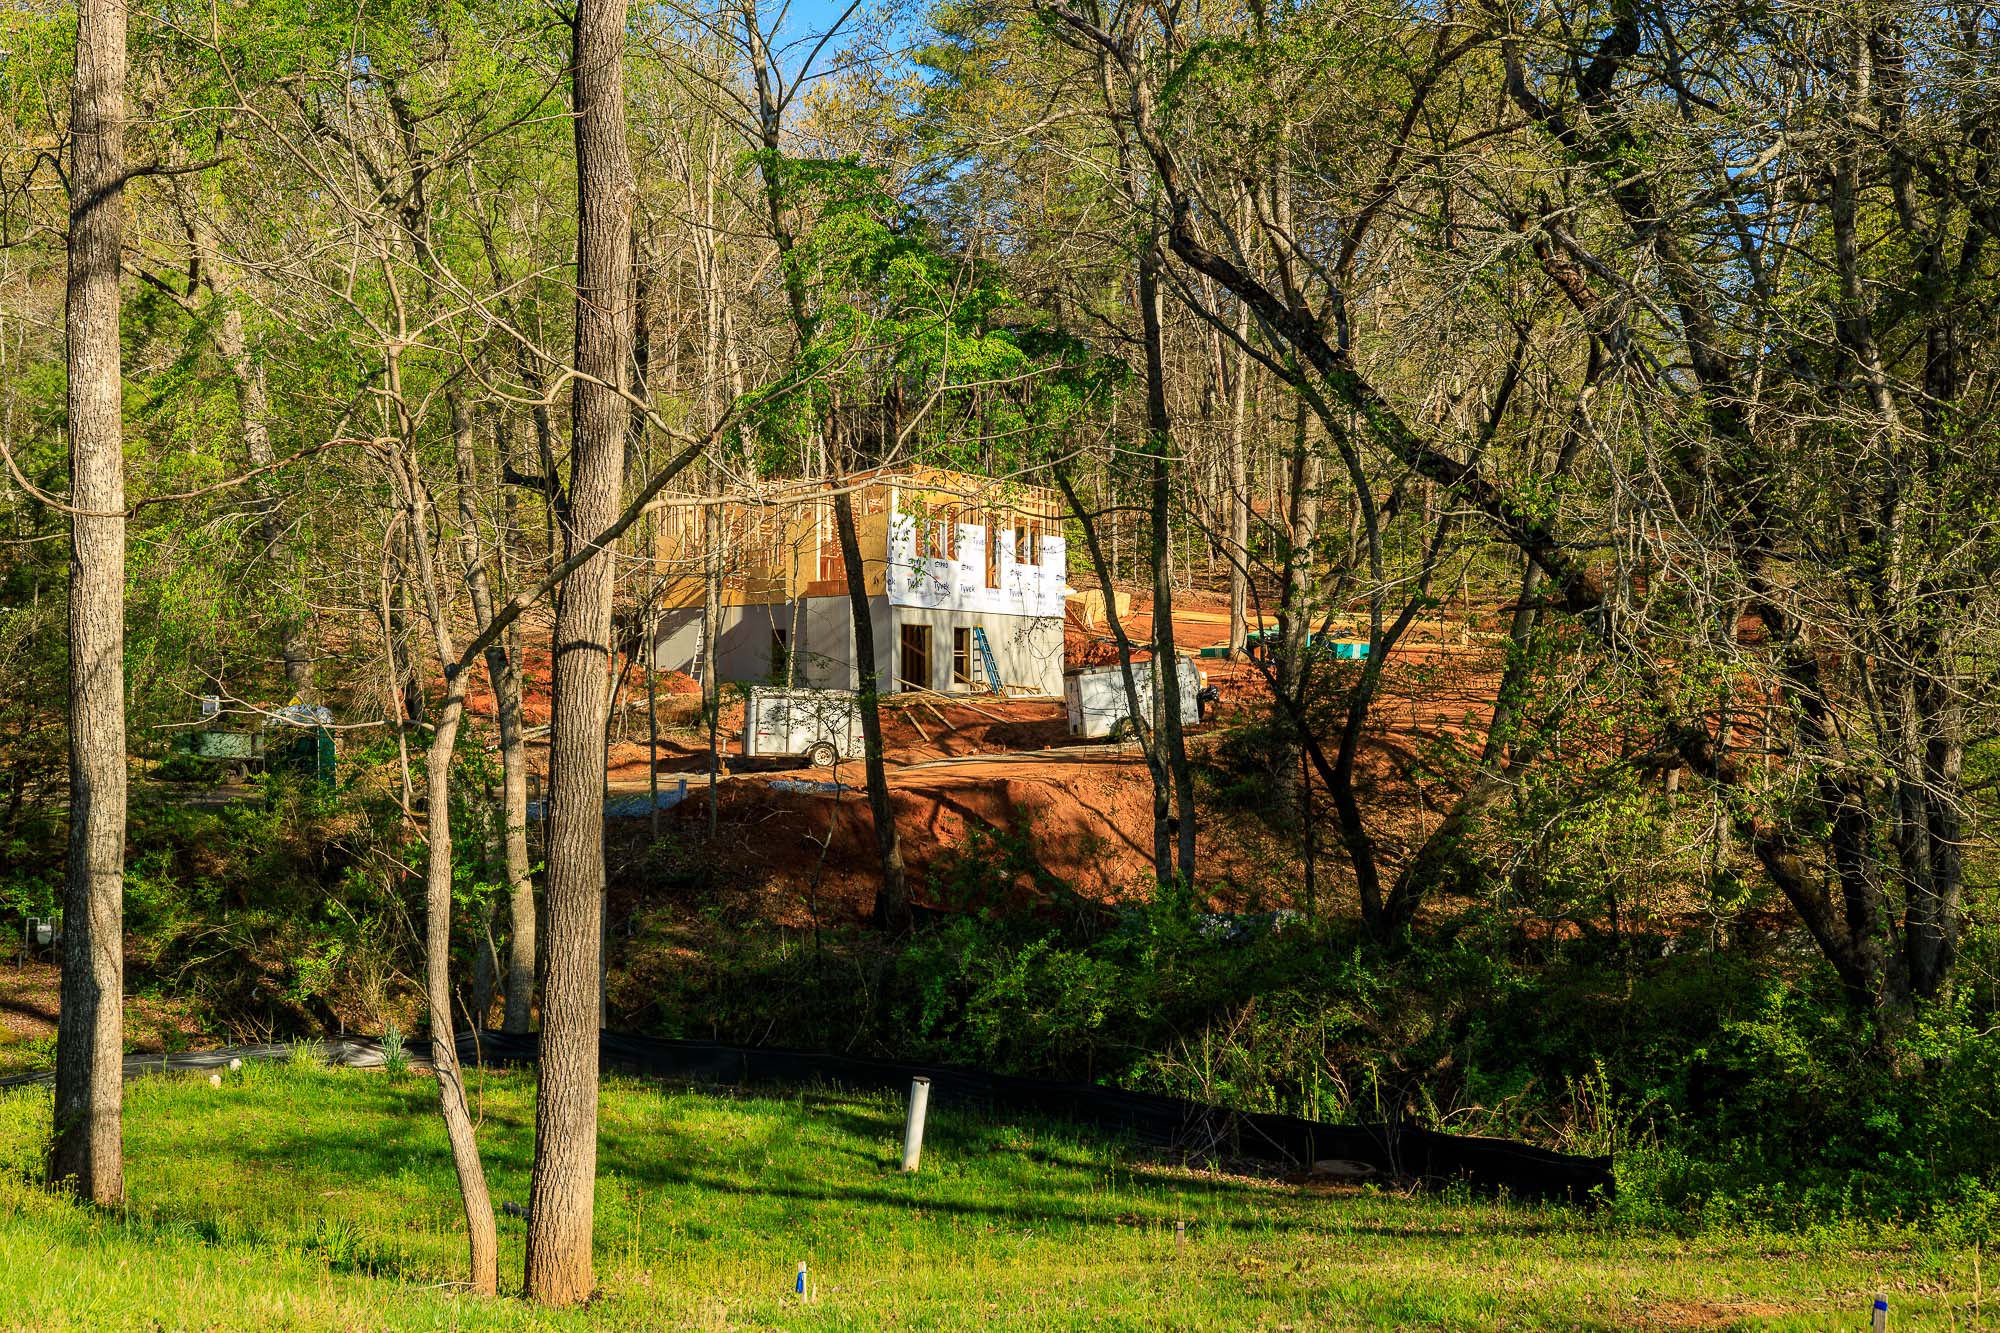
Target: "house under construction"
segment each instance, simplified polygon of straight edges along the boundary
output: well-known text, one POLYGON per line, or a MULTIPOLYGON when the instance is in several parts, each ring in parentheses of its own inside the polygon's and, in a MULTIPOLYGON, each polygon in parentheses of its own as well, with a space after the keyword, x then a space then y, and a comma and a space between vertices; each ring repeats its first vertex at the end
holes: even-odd
MULTIPOLYGON (((1063 687, 1066 552, 1056 491, 947 471, 923 470, 850 479, 880 687, 885 692, 917 688, 946 692, 992 691, 983 637, 1006 693, 1057 696, 1063 687)), ((771 682, 823 688, 858 689, 852 613, 831 501, 824 487, 776 483, 766 497, 720 503, 721 625, 715 653, 722 682, 771 682)), ((654 556, 663 586, 654 652, 655 669, 700 673, 707 546, 703 508, 692 504, 668 509, 654 556)))

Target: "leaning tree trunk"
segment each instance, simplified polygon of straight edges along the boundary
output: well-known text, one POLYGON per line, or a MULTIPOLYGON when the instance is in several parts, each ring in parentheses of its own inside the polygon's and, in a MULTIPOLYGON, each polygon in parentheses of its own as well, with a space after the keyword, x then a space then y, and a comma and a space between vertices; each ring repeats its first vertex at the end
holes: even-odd
POLYGON ((874 649, 873 624, 850 492, 837 484, 832 502, 846 576, 853 631, 859 707, 863 727, 865 772, 882 880, 874 912, 878 923, 898 930, 908 926, 910 915, 905 868, 887 784, 879 706, 879 674, 874 649))
POLYGON ((428 846, 426 877, 426 990, 433 1070, 440 1096, 440 1107, 468 1225, 469 1283, 479 1294, 492 1295, 497 1292, 497 1239, 495 1219, 456 1053, 450 974, 453 871, 450 823, 450 772, 457 731, 461 720, 467 671, 453 672, 426 757, 426 827, 428 846))
POLYGON ((1118 612, 1112 561, 1107 559, 1093 515, 1084 506, 1068 471, 1057 467, 1054 476, 1084 536, 1086 549, 1105 602, 1107 623, 1112 631, 1131 726, 1146 763, 1155 796, 1154 864, 1157 883, 1165 885, 1173 881, 1173 849, 1162 813, 1170 779, 1156 734, 1140 707, 1132 644, 1118 612))
MULTIPOLYGON (((452 1012, 451 953, 454 871, 450 810, 451 766, 470 672, 456 661, 447 606, 431 551, 431 501, 412 447, 407 455, 392 458, 393 477, 402 496, 416 577, 445 684, 445 693, 426 752, 425 829, 427 844, 425 912, 426 993, 432 1069, 438 1086, 440 1111, 460 1188, 468 1230, 469 1261, 468 1280, 474 1290, 488 1296, 497 1292, 497 1237, 489 1190, 457 1060, 452 1012)), ((462 469, 468 461, 470 425, 455 394, 450 404, 458 464, 462 469)), ((402 385, 397 355, 387 357, 385 382, 392 398, 401 401, 402 385)), ((466 561, 467 583, 483 588, 477 561, 466 561)), ((489 599, 481 616, 483 632, 494 616, 489 599)), ((411 423, 404 418, 405 441, 413 433, 411 423)))
MULTIPOLYGON (((535 955, 535 915, 525 827, 526 775, 521 720, 521 688, 517 664, 501 635, 484 650, 484 664, 494 699, 502 760, 502 816, 501 867, 509 898, 511 930, 505 968, 496 965, 504 996, 502 1029, 510 1033, 526 1033, 529 1027, 535 955)), ((448 395, 459 497, 460 547, 476 625, 481 631, 493 622, 496 602, 479 540, 479 514, 475 499, 480 487, 471 414, 460 396, 448 395)), ((475 1017, 475 1024, 487 1021, 483 1006, 475 1017)), ((512 530, 509 522, 500 539, 504 544, 512 530)))
MULTIPOLYGON (((609 546, 591 555, 565 580, 559 593, 554 624, 550 802, 547 826, 547 940, 535 1154, 525 1270, 528 1295, 554 1305, 584 1301, 593 1290, 592 1243, 597 1142, 600 925, 604 887, 603 795, 614 562, 609 546)), ((625 135, 622 76, 626 7, 622 0, 580 0, 574 15, 572 68, 578 219, 572 471, 563 527, 565 557, 573 557, 618 517, 623 485, 628 408, 619 388, 626 382, 631 340, 630 229, 633 190, 625 135)))
POLYGON ((51 1180, 100 1205, 122 1200, 122 886, 127 797, 123 610, 125 537, 120 348, 123 148, 126 10, 120 0, 80 0, 71 111, 72 159, 66 319, 72 515, 68 640, 70 656, 70 811, 51 1180))
MULTIPOLYGON (((1319 460, 1309 445, 1307 408, 1302 401, 1296 409, 1291 453, 1279 502, 1286 519, 1280 572, 1275 643, 1269 636, 1262 640, 1271 657, 1270 687, 1290 726, 1279 746, 1272 793, 1286 810, 1297 812, 1304 834, 1304 794, 1301 789, 1302 761, 1314 742, 1306 687, 1312 611, 1311 551, 1319 530, 1319 460)), ((1372 859, 1364 857, 1354 864, 1363 903, 1374 902, 1367 887, 1374 870, 1372 859)), ((1304 848, 1308 840, 1302 836, 1302 855, 1312 854, 1304 848)), ((1336 791, 1333 798, 1337 809, 1341 799, 1336 791)))

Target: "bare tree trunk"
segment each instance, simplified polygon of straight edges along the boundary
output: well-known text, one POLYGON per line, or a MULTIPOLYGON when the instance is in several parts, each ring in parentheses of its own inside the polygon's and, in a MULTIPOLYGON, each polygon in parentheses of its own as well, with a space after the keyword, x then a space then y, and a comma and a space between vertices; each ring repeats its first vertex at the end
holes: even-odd
MULTIPOLYGON (((495 705, 502 761, 502 868, 510 905, 510 941, 504 976, 503 1031, 525 1033, 529 1027, 535 956, 535 911, 526 837, 526 773, 521 721, 521 688, 517 660, 511 657, 502 635, 485 649, 484 662, 495 705)), ((451 394, 449 403, 459 497, 461 554, 477 627, 482 630, 492 622, 496 602, 478 538, 479 516, 475 500, 479 484, 470 414, 460 396, 451 394)), ((503 544, 511 532, 511 520, 500 537, 503 544)), ((487 1014, 482 1008, 474 1021, 484 1023, 487 1014)), ((511 493, 505 500, 511 514, 511 493)))
MULTIPOLYGON (((721 628, 724 534, 720 506, 712 503, 703 509, 703 593, 699 668, 703 718, 708 734, 706 829, 711 843, 717 835, 719 818, 720 732, 720 684, 716 677, 717 643, 721 628)), ((702 390, 711 428, 721 415, 719 392, 725 358, 734 366, 726 304, 721 288, 719 255, 715 239, 715 184, 720 135, 711 131, 708 143, 708 170, 698 212, 703 224, 695 229, 695 248, 701 271, 704 303, 704 376, 702 390)), ((720 498, 722 477, 720 468, 710 467, 704 489, 711 500, 720 498)), ((690 186, 690 215, 697 213, 690 186)))
MULTIPOLYGON (((721 691, 717 673, 717 640, 721 631, 722 549, 723 536, 720 505, 712 503, 704 508, 704 594, 700 661, 703 716, 708 732, 707 834, 712 842, 718 830, 720 754, 719 745, 721 691)), ((711 470, 708 487, 712 497, 720 494, 720 470, 711 470)))
POLYGON ((456 1053, 450 978, 450 945, 453 875, 450 818, 450 773, 456 735, 462 716, 466 674, 460 671, 447 683, 447 693, 427 752, 425 809, 428 848, 426 872, 426 987, 433 1073, 439 1087, 440 1107, 468 1225, 469 1283, 478 1294, 493 1295, 497 1290, 497 1237, 494 1215, 456 1053))
MULTIPOLYGON (((506 881, 509 898, 509 938, 504 990, 502 1031, 522 1035, 530 1030, 537 967, 537 916, 527 832, 527 769, 522 721, 521 648, 519 631, 510 630, 501 640, 496 708, 503 766, 502 808, 506 881)), ((494 668, 496 652, 489 650, 487 657, 489 673, 494 668)))
MULTIPOLYGON (((491 1010, 499 989, 501 974, 497 942, 494 937, 493 924, 498 902, 490 898, 480 907, 475 924, 477 931, 468 1020, 469 1025, 475 1032, 490 1025, 491 1010)), ((488 848, 488 870, 504 872, 500 857, 499 838, 490 838, 488 848)))
MULTIPOLYGON (((1067 471, 1058 467, 1053 474, 1083 533, 1087 550, 1105 601, 1107 621, 1113 635, 1130 719, 1151 779, 1155 796, 1154 860, 1156 881, 1162 885, 1173 882, 1172 841, 1167 835, 1163 812, 1170 781, 1157 742, 1157 734, 1147 721, 1139 704, 1136 676, 1132 660, 1133 645, 1118 613, 1112 570, 1093 515, 1084 506, 1067 471)), ((1114 515, 1112 527, 1115 535, 1118 526, 1114 515)))
POLYGON ((126 9, 121 0, 80 0, 71 111, 72 157, 66 317, 72 520, 68 637, 70 657, 70 812, 51 1182, 72 1185, 80 1197, 107 1206, 122 1201, 122 897, 127 796, 123 614, 125 538, 120 346, 124 89, 126 69, 126 9))
MULTIPOLYGON (((866 775, 882 880, 874 911, 878 923, 901 929, 910 922, 905 870, 886 783, 879 709, 879 684, 869 603, 850 494, 836 484, 832 502, 846 576, 854 634, 859 706, 863 725, 866 775)), ((772 160, 763 170, 764 196, 773 241, 782 257, 789 257, 795 243, 784 182, 775 164, 782 151, 782 108, 774 88, 772 55, 766 47, 755 0, 743 0, 742 19, 756 87, 761 145, 772 160)), ((796 266, 784 263, 784 281, 797 339, 802 350, 813 327, 809 296, 796 266)), ((823 472, 831 472, 832 459, 847 460, 846 441, 832 437, 838 429, 838 404, 830 409, 822 432, 823 472)))
POLYGON ((1176 834, 1179 877, 1192 884, 1195 873, 1196 812, 1182 721, 1182 700, 1173 627, 1172 532, 1170 520, 1172 429, 1166 398, 1162 293, 1158 280, 1165 255, 1156 243, 1141 258, 1139 288, 1146 355, 1148 445, 1152 455, 1150 500, 1153 553, 1153 654, 1157 724, 1155 739, 1171 781, 1174 811, 1172 819, 1163 819, 1166 793, 1156 782, 1155 817, 1176 834))
MULTIPOLYGON (((502 1031, 522 1035, 530 1030, 537 970, 538 924, 527 829, 527 770, 522 708, 522 640, 518 622, 509 625, 487 650, 484 658, 496 693, 496 716, 502 762, 502 810, 506 883, 509 897, 509 941, 504 983, 502 1031)), ((502 480, 503 528, 498 550, 502 588, 507 585, 510 556, 519 539, 517 490, 505 480, 508 452, 504 447, 498 450, 502 480)), ((503 439, 496 430, 496 444, 503 439)))
POLYGON ((1233 398, 1228 466, 1228 493, 1229 545, 1231 557, 1229 611, 1229 648, 1232 655, 1243 652, 1247 643, 1249 556, 1249 486, 1246 430, 1251 361, 1241 344, 1249 338, 1249 309, 1240 301, 1236 331, 1239 341, 1233 398))
POLYGON ((403 720, 408 727, 420 728, 427 724, 427 706, 416 667, 410 649, 410 629, 408 607, 408 553, 396 549, 407 545, 407 535, 391 535, 393 579, 384 611, 392 671, 401 703, 403 720))
MULTIPOLYGON (((1319 522, 1319 459, 1309 445, 1307 408, 1303 401, 1297 404, 1289 472, 1285 486, 1286 546, 1281 566, 1275 643, 1267 639, 1276 675, 1274 688, 1285 698, 1296 701, 1301 708, 1293 724, 1302 729, 1311 726, 1303 711, 1305 678, 1312 617, 1312 547, 1317 538, 1319 522)), ((1277 767, 1279 792, 1289 804, 1295 801, 1291 780, 1300 739, 1287 748, 1277 767)))
MULTIPOLYGON (((419 472, 414 449, 392 459, 397 489, 401 492, 416 577, 447 689, 426 751, 425 832, 427 842, 425 928, 426 992, 433 1072, 439 1088, 440 1107, 468 1225, 469 1283, 478 1293, 490 1295, 497 1291, 497 1236, 488 1187, 456 1057, 451 978, 451 928, 454 876, 450 805, 451 769, 469 673, 456 668, 447 607, 430 547, 431 498, 419 472)), ((469 422, 455 394, 450 405, 459 467, 469 460, 469 422)), ((401 401, 401 377, 395 353, 387 357, 387 387, 393 399, 401 401)), ((484 588, 477 562, 467 562, 467 585, 484 588)), ((494 619, 490 599, 475 593, 487 602, 481 629, 494 619)), ((404 447, 415 432, 406 416, 403 421, 404 447)), ((476 538, 461 534, 476 553, 476 538)))
MULTIPOLYGON (((652 579, 649 571, 644 623, 645 651, 648 774, 650 835, 657 840, 661 831, 660 789, 658 764, 659 722, 657 703, 657 663, 655 659, 658 631, 652 591, 652 579)), ((652 550, 657 539, 656 534, 648 532, 647 549, 652 550)))
POLYGON ((1386 900, 1378 933, 1386 935, 1408 928, 1428 892, 1444 877, 1453 858, 1462 854, 1465 838, 1479 817, 1511 792, 1535 745, 1522 745, 1518 714, 1519 701, 1526 696, 1534 663, 1532 637, 1538 615, 1536 598, 1543 571, 1533 560, 1525 558, 1520 593, 1510 624, 1506 662, 1496 695, 1476 775, 1402 868, 1386 900))
POLYGON ((868 594, 850 493, 837 485, 832 502, 847 581, 852 619, 859 706, 863 726, 865 770, 872 818, 874 822, 881 878, 874 914, 878 923, 898 930, 908 926, 910 918, 905 872, 894 815, 887 788, 879 705, 879 680, 868 594))
MULTIPOLYGON (((656 575, 658 518, 650 513, 646 516, 639 560, 642 591, 631 661, 638 664, 642 650, 646 698, 649 834, 657 840, 661 829, 659 802, 657 682, 655 601, 658 582, 656 575)), ((642 261, 645 251, 636 233, 633 241, 635 274, 633 286, 634 296, 633 377, 632 390, 642 404, 649 399, 652 349, 651 284, 642 261)), ((645 409, 636 403, 630 407, 628 419, 628 464, 644 476, 652 471, 645 438, 645 409)), ((620 739, 625 735, 620 713, 620 739)))
MULTIPOLYGON (((588 558, 561 586, 555 615, 550 804, 547 826, 548 938, 531 1207, 525 1269, 528 1295, 552 1305, 584 1301, 594 1289, 592 1246, 597 1139, 600 928, 605 879, 602 802, 614 563, 609 547, 588 558)), ((619 516, 628 408, 618 389, 627 379, 631 339, 630 240, 633 188, 625 135, 622 64, 627 9, 623 0, 580 0, 574 16, 572 73, 578 206, 578 243, 572 472, 562 535, 567 559, 619 516)))

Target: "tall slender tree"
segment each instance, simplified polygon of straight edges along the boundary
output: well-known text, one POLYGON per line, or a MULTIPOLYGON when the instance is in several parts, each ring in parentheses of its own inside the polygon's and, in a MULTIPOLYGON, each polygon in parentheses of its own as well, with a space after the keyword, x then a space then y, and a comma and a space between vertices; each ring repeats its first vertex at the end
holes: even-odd
POLYGON ((70 691, 70 830, 64 906, 65 931, 58 1038, 55 1129, 49 1176, 57 1185, 71 1181, 80 1196, 106 1206, 122 1200, 122 898, 127 795, 124 657, 125 496, 121 404, 120 277, 123 231, 126 11, 122 0, 82 0, 79 7, 71 113, 71 168, 66 320, 72 521, 69 617, 70 691))
MULTIPOLYGON (((598 1004, 601 904, 605 886, 602 806, 614 563, 609 546, 594 552, 566 579, 559 593, 554 624, 546 965, 531 1212, 526 1251, 526 1286, 531 1297, 560 1306, 585 1300, 593 1290, 592 1245, 598 1092, 598 1004)), ((565 556, 573 558, 617 517, 623 489, 629 407, 624 396, 632 339, 630 239, 633 197, 623 103, 624 0, 580 0, 573 21, 572 85, 578 207, 572 469, 561 521, 565 556)))
MULTIPOLYGON (((879 669, 874 649, 873 616, 846 472, 862 470, 852 447, 857 443, 838 417, 837 402, 820 425, 824 446, 830 461, 831 503, 844 569, 854 644, 854 680, 863 732, 864 770, 881 877, 874 914, 878 922, 896 929, 906 928, 910 918, 905 864, 888 788, 881 727, 879 669)), ((799 241, 794 200, 788 197, 788 167, 784 151, 784 114, 799 86, 797 79, 788 87, 772 53, 755 0, 745 0, 741 11, 746 49, 756 94, 757 139, 762 150, 762 180, 772 242, 778 252, 792 323, 802 359, 814 338, 819 319, 806 285, 805 270, 795 257, 799 241)))

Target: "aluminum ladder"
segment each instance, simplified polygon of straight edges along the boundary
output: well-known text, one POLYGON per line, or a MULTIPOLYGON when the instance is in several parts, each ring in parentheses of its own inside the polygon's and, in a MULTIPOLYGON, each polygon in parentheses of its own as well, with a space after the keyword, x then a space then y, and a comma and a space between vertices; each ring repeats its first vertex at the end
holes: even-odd
POLYGON ((973 641, 980 655, 991 693, 997 696, 1002 695, 1004 691, 997 660, 983 626, 973 626, 972 631, 973 641))

